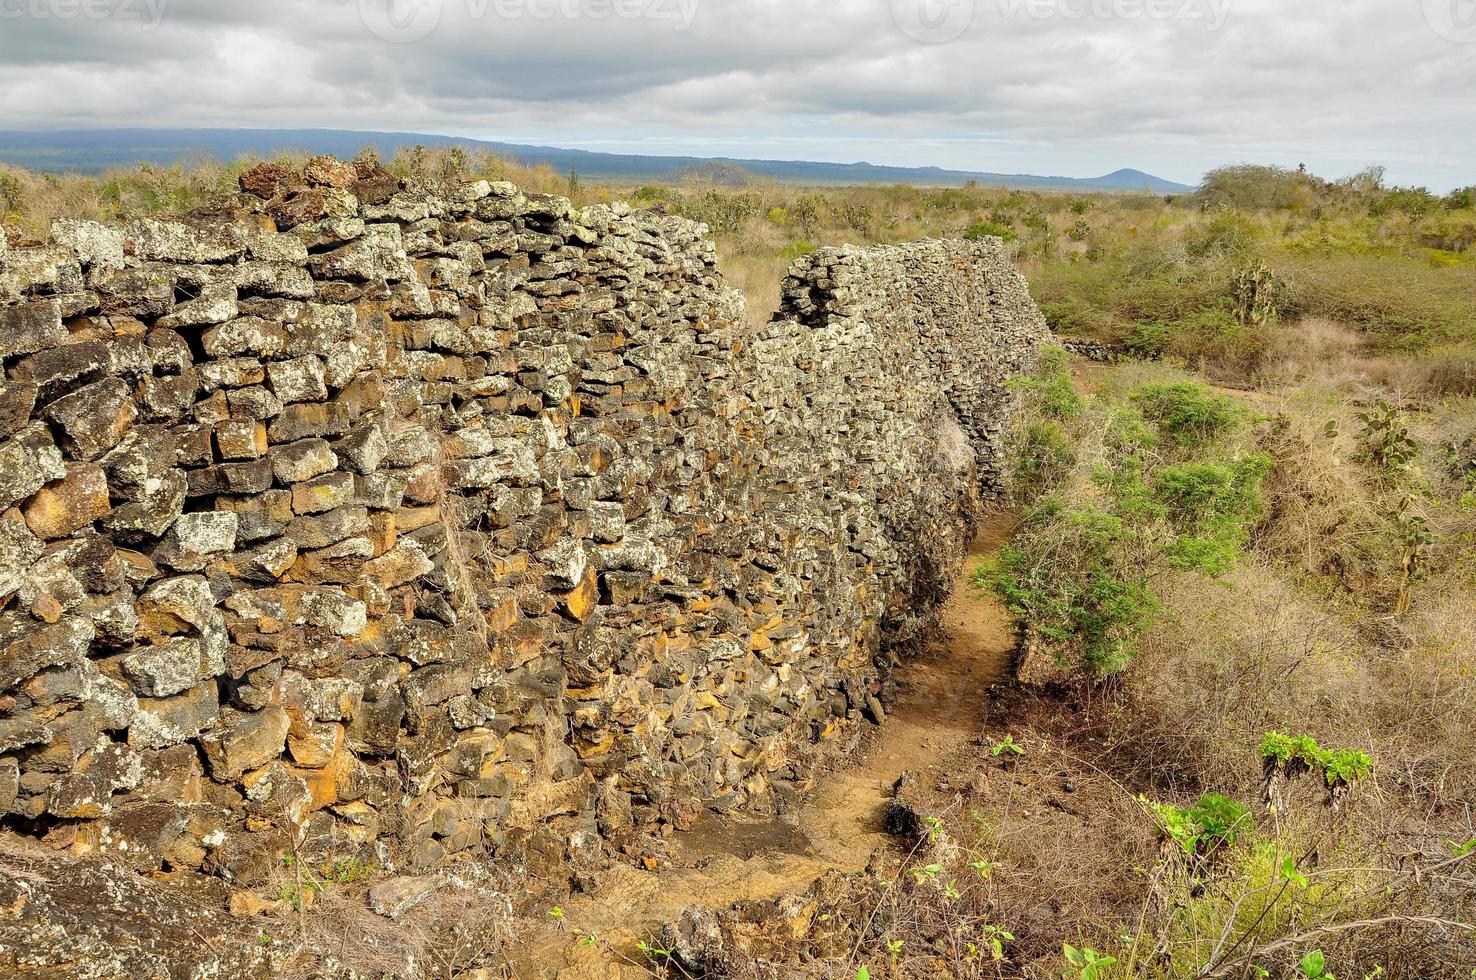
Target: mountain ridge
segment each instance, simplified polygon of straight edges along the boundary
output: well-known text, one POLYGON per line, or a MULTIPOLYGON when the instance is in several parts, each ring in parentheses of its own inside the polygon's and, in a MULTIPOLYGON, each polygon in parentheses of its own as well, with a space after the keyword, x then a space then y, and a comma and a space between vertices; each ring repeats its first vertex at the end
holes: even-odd
POLYGON ((126 129, 0 131, 0 161, 38 171, 96 173, 110 168, 143 162, 165 165, 205 154, 227 160, 246 154, 266 156, 288 149, 351 156, 366 145, 389 157, 397 148, 419 144, 431 147, 457 145, 485 149, 527 165, 547 163, 561 171, 574 170, 582 176, 599 179, 665 180, 684 170, 716 163, 740 167, 758 176, 790 183, 833 184, 922 184, 934 186, 962 186, 971 181, 990 186, 1038 190, 1186 192, 1194 188, 1128 167, 1097 177, 1072 177, 957 170, 931 166, 907 167, 858 163, 669 155, 627 154, 416 133, 318 129, 126 129))

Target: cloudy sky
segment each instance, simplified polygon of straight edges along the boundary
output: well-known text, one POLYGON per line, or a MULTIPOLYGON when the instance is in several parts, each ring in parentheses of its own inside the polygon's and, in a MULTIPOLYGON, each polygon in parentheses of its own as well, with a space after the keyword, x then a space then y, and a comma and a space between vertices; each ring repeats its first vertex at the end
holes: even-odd
POLYGON ((1131 166, 1190 183, 1214 164, 1245 160, 1307 165, 1325 175, 1342 175, 1377 161, 1394 181, 1442 189, 1476 183, 1476 0, 0 0, 0 129, 109 126, 302 127, 413 131, 618 151, 832 160, 1087 176, 1131 166))

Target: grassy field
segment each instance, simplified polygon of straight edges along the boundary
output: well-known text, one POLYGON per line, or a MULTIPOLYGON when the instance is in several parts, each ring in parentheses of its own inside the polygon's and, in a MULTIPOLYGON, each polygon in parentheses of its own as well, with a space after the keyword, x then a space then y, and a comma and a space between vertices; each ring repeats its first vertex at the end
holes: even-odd
MULTIPOLYGON (((994 737, 1025 748, 974 809, 941 804, 934 834, 958 845, 933 866, 874 869, 874 887, 893 897, 880 925, 874 901, 837 905, 834 924, 872 975, 1111 978, 1473 978, 1476 969, 1476 423, 1476 188, 1441 196, 1386 186, 1376 169, 1337 182, 1266 167, 1225 167, 1184 197, 1023 193, 971 187, 592 186, 571 176, 444 154, 407 154, 393 166, 427 181, 474 171, 590 203, 619 197, 706 221, 756 324, 777 308, 779 280, 794 257, 824 245, 994 234, 1006 240, 1057 334, 1115 345, 1126 359, 1105 366, 1054 355, 1020 390, 1028 409, 1013 435, 1016 501, 1025 519, 1013 542, 979 580, 1016 611, 1053 684, 1017 692, 994 737), (942 883, 983 878, 961 898, 942 883), (1039 788, 1072 785, 1069 799, 1039 788)), ((131 171, 94 179, 41 177, 0 168, 0 210, 13 238, 42 233, 56 215, 118 217, 189 208, 231 186, 245 163, 131 171)), ((1000 751, 960 763, 959 786, 1003 767, 1000 751)), ((792 962, 825 962, 826 950, 796 942, 792 962)))

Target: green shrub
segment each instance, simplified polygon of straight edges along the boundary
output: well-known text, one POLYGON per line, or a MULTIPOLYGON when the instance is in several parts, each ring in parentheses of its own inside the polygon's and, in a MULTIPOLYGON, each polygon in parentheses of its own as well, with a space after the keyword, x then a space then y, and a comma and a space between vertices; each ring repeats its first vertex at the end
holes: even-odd
POLYGON ((1014 541, 999 552, 996 562, 978 575, 977 583, 994 591, 1055 657, 1060 666, 1096 679, 1122 670, 1138 652, 1138 641, 1159 610, 1153 579, 1178 570, 1220 576, 1238 558, 1263 510, 1262 483, 1272 464, 1264 454, 1230 454, 1224 438, 1241 422, 1240 410, 1202 385, 1186 382, 1143 386, 1126 403, 1108 399, 1083 403, 1069 387, 1063 363, 1049 358, 1041 371, 1017 385, 1026 392, 1031 418, 1013 445, 1017 478, 1031 491, 1064 484, 1082 451, 1072 440, 1090 437, 1092 463, 1073 478, 1083 482, 1072 495, 1093 501, 1070 506, 1059 496, 1047 497, 1031 511, 1014 541), (1175 446, 1194 444, 1200 457, 1191 462, 1166 459, 1158 446, 1165 437, 1175 446))
POLYGON ((1304 172, 1273 166, 1250 164, 1238 164, 1215 169, 1205 175, 1195 197, 1205 207, 1217 206, 1259 210, 1292 209, 1307 206, 1316 198, 1318 180, 1304 172))
POLYGON ((1237 460, 1162 467, 1153 476, 1152 497, 1166 507, 1171 522, 1180 535, 1167 549, 1170 561, 1174 567, 1217 575, 1226 571, 1248 541, 1251 527, 1262 512, 1261 482, 1271 467, 1270 458, 1262 454, 1256 454, 1237 460))
POLYGON ((1069 436, 1058 422, 1047 419, 1028 423, 1013 447, 1015 492, 1028 496, 1055 485, 1070 471, 1077 458, 1069 436))
POLYGON ((1236 428, 1242 419, 1242 412, 1227 398, 1212 393, 1206 385, 1192 382, 1145 385, 1132 394, 1132 399, 1147 419, 1155 423, 1170 440, 1182 446, 1197 447, 1202 446, 1236 428))
POLYGON ((1082 401, 1076 390, 1070 372, 1071 354, 1063 348, 1051 346, 1044 351, 1037 366, 1032 372, 1015 377, 1006 383, 1009 388, 1025 393, 1025 412, 1031 416, 1061 420, 1074 419, 1082 413, 1082 401))
POLYGON ((1144 581, 1143 569, 1126 558, 1125 539, 1138 532, 1118 516, 1093 508, 1067 509, 1054 498, 1036 509, 1029 520, 1054 541, 1050 550, 1010 545, 1001 548, 994 563, 981 569, 977 581, 997 593, 1009 609, 1057 651, 1057 660, 1096 679, 1120 671, 1138 653, 1137 640, 1158 610, 1158 601, 1144 581))
POLYGON ((997 237, 1007 242, 1017 240, 1019 236, 1010 226, 992 221, 975 221, 964 232, 964 238, 971 241, 978 240, 988 237, 997 237))

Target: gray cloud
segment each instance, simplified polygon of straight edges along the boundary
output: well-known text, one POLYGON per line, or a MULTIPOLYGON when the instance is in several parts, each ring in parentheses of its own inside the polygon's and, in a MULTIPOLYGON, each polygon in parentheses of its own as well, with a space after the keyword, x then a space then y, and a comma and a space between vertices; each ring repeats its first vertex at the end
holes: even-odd
MULTIPOLYGON (((1298 161, 1324 172, 1345 173, 1372 161, 1388 164, 1393 179, 1439 187, 1476 183, 1476 41, 1458 44, 1422 14, 1424 0, 0 0, 0 86, 7 92, 0 128, 51 128, 64 126, 316 126, 426 132, 641 151, 831 159, 1087 175, 1134 165, 1183 180, 1228 160, 1298 161), (947 43, 922 43, 901 30, 890 9, 898 5, 933 5, 924 14, 972 2, 972 20, 947 43), (385 3, 433 5, 438 21, 407 21, 411 43, 393 43, 385 35, 385 3), (164 2, 157 24, 128 17, 164 2), (685 30, 673 19, 681 3, 696 3, 685 30), (615 10, 645 9, 649 16, 622 17, 615 10), (564 16, 558 9, 571 3, 580 16, 564 16)), ((900 19, 917 33, 919 7, 900 19)))

